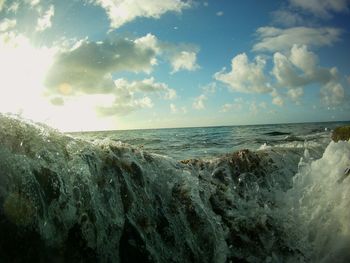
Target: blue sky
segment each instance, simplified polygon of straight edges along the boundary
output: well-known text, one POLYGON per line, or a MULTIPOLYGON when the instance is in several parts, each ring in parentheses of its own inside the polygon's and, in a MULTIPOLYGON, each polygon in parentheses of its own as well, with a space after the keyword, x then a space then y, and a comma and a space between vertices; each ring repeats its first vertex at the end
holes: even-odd
POLYGON ((226 125, 344 120, 350 120, 349 92, 350 88, 350 34, 349 30, 350 0, 233 1, 229 0, 196 1, 166 0, 64 0, 58 1, 28 0, 20 1, 0 0, 0 69, 2 73, 0 80, 0 111, 20 114, 25 117, 46 123, 64 131, 226 125))

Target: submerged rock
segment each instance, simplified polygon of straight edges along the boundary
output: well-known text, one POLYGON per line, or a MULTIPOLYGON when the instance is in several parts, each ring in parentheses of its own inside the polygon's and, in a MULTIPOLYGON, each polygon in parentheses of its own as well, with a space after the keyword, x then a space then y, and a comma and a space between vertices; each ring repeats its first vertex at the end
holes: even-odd
POLYGON ((341 126, 343 127, 339 127, 335 128, 332 134, 332 140, 336 142, 340 141, 338 140, 346 141, 350 140, 350 126, 341 126))
POLYGON ((153 154, 108 140, 91 143, 61 134, 47 127, 0 115, 0 262, 175 262, 273 262, 274 257, 283 262, 300 257, 301 252, 297 248, 289 247, 282 225, 272 217, 272 212, 278 201, 271 193, 271 188, 285 190, 290 182, 292 175, 297 171, 287 167, 296 167, 301 153, 297 151, 292 159, 283 158, 278 162, 272 159, 278 155, 273 150, 256 152, 244 150, 212 160, 190 160, 179 163, 169 158, 153 154), (288 160, 295 165, 285 166, 288 160))

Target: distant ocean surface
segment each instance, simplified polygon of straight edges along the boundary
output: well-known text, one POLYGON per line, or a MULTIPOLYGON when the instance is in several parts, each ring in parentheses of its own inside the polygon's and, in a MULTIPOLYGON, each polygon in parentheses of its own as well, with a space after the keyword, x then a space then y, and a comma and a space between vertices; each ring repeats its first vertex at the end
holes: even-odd
POLYGON ((318 146, 324 149, 329 143, 332 130, 338 126, 349 124, 350 122, 322 122, 316 123, 279 124, 261 125, 233 126, 186 128, 152 129, 134 130, 104 131, 72 133, 72 135, 91 141, 104 139, 106 138, 131 145, 148 151, 154 153, 171 157, 177 160, 182 160, 194 158, 210 158, 233 152, 241 149, 258 150, 259 148, 279 146, 288 148, 299 147, 303 147, 305 142, 313 146, 318 146))

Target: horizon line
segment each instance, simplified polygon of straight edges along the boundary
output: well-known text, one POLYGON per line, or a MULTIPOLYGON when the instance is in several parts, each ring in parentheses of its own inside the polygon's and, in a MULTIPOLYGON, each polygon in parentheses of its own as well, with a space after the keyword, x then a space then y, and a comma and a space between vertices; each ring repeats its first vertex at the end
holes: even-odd
POLYGON ((350 122, 350 118, 349 120, 340 120, 324 121, 302 122, 290 122, 270 123, 266 123, 246 124, 242 124, 220 125, 198 126, 193 126, 171 127, 149 128, 141 128, 125 129, 121 129, 99 130, 91 130, 71 131, 60 131, 65 134, 84 133, 105 132, 127 131, 157 130, 176 129, 184 129, 205 128, 209 128, 230 127, 249 126, 280 125, 294 124, 319 123, 326 123, 345 122, 350 122))

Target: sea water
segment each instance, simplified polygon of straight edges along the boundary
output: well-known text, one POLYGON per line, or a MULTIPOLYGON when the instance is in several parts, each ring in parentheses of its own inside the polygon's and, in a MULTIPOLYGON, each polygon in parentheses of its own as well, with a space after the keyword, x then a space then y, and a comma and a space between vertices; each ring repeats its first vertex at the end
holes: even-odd
POLYGON ((75 261, 98 262, 240 262, 350 262, 350 177, 346 170, 350 167, 350 143, 346 141, 331 142, 331 133, 334 128, 349 123, 315 123, 171 129, 77 133, 64 135, 44 125, 0 114, 0 259, 8 263, 19 257, 21 261, 45 262, 53 259, 59 262, 75 261))
POLYGON ((92 141, 99 140, 107 138, 141 148, 147 151, 171 157, 177 160, 181 160, 195 158, 211 158, 243 149, 256 150, 260 148, 277 146, 284 147, 302 147, 306 144, 320 147, 321 152, 329 142, 332 130, 338 126, 346 125, 346 122, 330 122, 324 123, 319 123, 276 124, 266 125, 230 126, 208 127, 156 129, 105 131, 74 133, 72 135, 92 141))

